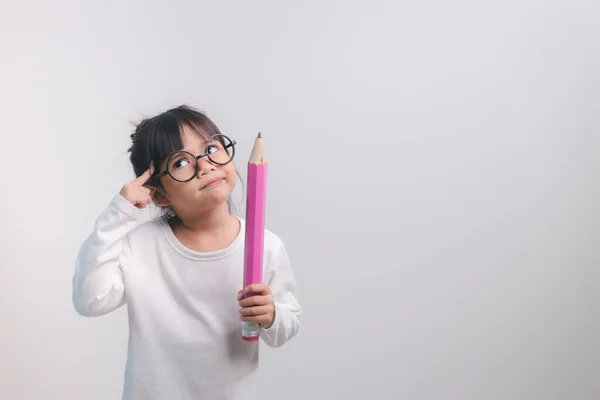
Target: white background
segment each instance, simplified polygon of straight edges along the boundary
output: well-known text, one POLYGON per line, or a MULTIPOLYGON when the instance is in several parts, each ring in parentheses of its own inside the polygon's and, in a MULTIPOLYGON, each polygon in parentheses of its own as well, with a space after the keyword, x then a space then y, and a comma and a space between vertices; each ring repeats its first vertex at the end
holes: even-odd
MULTIPOLYGON (((489 400, 591 400, 600 398, 600 187, 597 179, 600 165, 600 7, 596 1, 269 1, 116 1, 4 2, 0 16, 0 160, 2 167, 0 282, 0 399, 120 399, 127 340, 126 308, 96 319, 78 316, 71 305, 71 279, 77 250, 114 194, 134 176, 126 154, 133 122, 185 102, 201 109, 239 143, 237 164, 243 176, 255 133, 262 130, 270 164, 267 227, 285 239, 296 273, 304 312, 299 335, 282 348, 261 350, 264 400, 334 399, 489 400)), ((243 216, 243 197, 239 189, 235 199, 243 216)))

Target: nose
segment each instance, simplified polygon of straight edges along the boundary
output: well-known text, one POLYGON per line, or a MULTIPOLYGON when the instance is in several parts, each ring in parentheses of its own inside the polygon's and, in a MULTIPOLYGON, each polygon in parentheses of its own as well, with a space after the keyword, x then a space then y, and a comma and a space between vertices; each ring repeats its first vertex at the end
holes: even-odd
POLYGON ((207 157, 203 157, 198 160, 198 170, 197 177, 199 178, 211 172, 216 170, 216 166, 212 163, 210 161, 207 157))

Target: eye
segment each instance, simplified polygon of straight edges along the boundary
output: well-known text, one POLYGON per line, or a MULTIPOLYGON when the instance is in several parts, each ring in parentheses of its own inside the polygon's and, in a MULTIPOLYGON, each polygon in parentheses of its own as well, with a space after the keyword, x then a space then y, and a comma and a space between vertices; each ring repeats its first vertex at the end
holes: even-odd
POLYGON ((216 145, 209 145, 207 149, 208 153, 209 154, 213 154, 219 150, 219 147, 216 145))
POLYGON ((176 169, 180 169, 185 167, 190 164, 188 160, 184 158, 183 158, 176 160, 173 164, 173 168, 176 169))

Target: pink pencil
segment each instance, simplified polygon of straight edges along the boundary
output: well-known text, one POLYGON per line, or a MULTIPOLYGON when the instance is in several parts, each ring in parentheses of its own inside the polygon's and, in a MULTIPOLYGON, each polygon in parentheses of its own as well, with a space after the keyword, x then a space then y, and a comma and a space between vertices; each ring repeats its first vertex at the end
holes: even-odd
MULTIPOLYGON (((245 251, 244 268, 244 288, 251 284, 262 283, 263 256, 264 246, 265 205, 266 195, 266 182, 267 164, 263 152, 263 143, 261 134, 259 133, 255 141, 248 163, 248 185, 246 209, 245 251)), ((260 326, 256 323, 243 322, 242 336, 245 341, 255 341, 259 339, 259 330, 260 326)), ((252 296, 256 293, 248 293, 243 296, 246 297, 252 296)))

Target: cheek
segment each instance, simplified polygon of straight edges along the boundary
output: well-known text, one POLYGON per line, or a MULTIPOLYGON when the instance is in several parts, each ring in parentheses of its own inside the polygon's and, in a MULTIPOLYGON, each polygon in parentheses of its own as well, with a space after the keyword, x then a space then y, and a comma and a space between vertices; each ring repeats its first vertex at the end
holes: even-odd
POLYGON ((236 185, 237 179, 236 169, 232 166, 228 166, 227 170, 228 180, 230 184, 232 187, 236 185))
POLYGON ((171 182, 167 184, 163 184, 164 192, 166 194, 167 198, 172 204, 176 204, 180 202, 179 200, 185 200, 189 195, 193 190, 193 188, 190 182, 182 183, 184 182, 177 182, 169 178, 171 182))
POLYGON ((162 188, 161 189, 162 192, 167 198, 170 197, 173 191, 172 183, 170 177, 167 178, 169 179, 165 178, 164 179, 163 183, 162 181, 161 184, 162 188))
POLYGON ((235 186, 237 181, 237 177, 235 173, 235 172, 229 176, 230 185, 233 187, 235 186))

